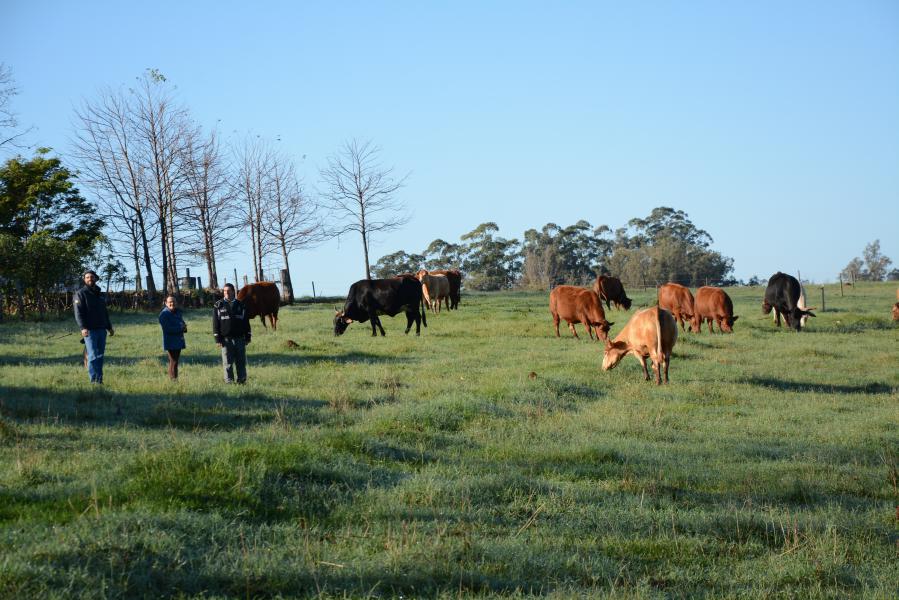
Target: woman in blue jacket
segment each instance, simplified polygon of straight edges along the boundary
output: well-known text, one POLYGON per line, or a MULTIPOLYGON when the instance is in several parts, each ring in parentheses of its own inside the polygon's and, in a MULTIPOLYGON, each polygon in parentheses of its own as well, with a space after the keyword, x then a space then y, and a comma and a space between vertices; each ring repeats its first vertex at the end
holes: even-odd
POLYGON ((176 300, 174 296, 168 296, 165 301, 165 306, 159 315, 159 321, 163 334, 163 349, 167 352, 169 360, 168 367, 168 374, 171 380, 177 380, 178 374, 178 366, 181 350, 186 347, 184 334, 187 330, 187 325, 183 319, 181 310, 176 305, 176 300))

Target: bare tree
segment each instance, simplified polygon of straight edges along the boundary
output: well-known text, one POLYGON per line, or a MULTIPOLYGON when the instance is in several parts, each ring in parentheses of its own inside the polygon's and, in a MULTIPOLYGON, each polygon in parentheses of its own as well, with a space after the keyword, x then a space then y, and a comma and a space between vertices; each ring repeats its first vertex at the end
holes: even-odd
POLYGON ((345 143, 339 151, 328 159, 328 166, 320 172, 325 191, 324 196, 327 206, 335 215, 338 225, 331 233, 337 235, 351 231, 359 233, 362 238, 366 278, 371 279, 369 252, 372 234, 389 232, 397 229, 408 223, 410 217, 405 211, 405 206, 395 198, 395 193, 405 184, 408 174, 397 180, 392 178, 393 168, 385 169, 377 161, 380 149, 368 141, 361 144, 353 140, 345 143))
POLYGON ((267 143, 258 136, 254 138, 247 137, 242 141, 236 151, 236 166, 232 185, 235 195, 242 207, 244 223, 250 234, 255 282, 262 281, 264 277, 263 260, 267 252, 271 247, 264 224, 266 216, 265 206, 269 196, 270 175, 272 160, 271 151, 267 143))
POLYGON ((273 156, 270 183, 270 198, 264 209, 265 215, 263 227, 270 244, 275 246, 282 256, 286 277, 283 283, 288 302, 292 304, 294 297, 288 256, 294 251, 312 247, 325 239, 324 228, 318 214, 318 207, 307 197, 303 191, 293 162, 283 156, 273 156))
POLYGON ((141 161, 148 176, 147 192, 151 199, 149 203, 158 227, 164 288, 170 293, 178 290, 176 218, 178 203, 185 195, 181 158, 185 154, 184 145, 189 136, 190 122, 185 108, 174 103, 170 87, 166 85, 166 79, 158 70, 150 69, 139 80, 138 88, 134 91, 133 120, 140 139, 141 161))
POLYGON ((10 68, 5 63, 0 63, 0 149, 7 145, 18 148, 24 146, 18 143, 19 139, 34 128, 29 128, 23 131, 16 131, 19 125, 17 115, 12 109, 11 105, 13 97, 19 93, 10 68))
POLYGON ((133 113, 127 98, 119 91, 105 90, 94 102, 85 102, 76 112, 76 134, 74 142, 74 153, 81 167, 79 177, 95 190, 100 199, 102 214, 108 221, 114 233, 128 244, 137 279, 136 289, 141 289, 141 258, 147 275, 147 288, 152 297, 156 294, 149 243, 156 235, 147 199, 148 174, 138 158, 141 153, 139 136, 132 119, 133 113))
POLYGON ((190 218, 188 245, 191 253, 201 257, 207 266, 208 275, 207 284, 213 288, 219 287, 216 261, 229 241, 234 230, 239 224, 234 216, 232 191, 227 178, 228 174, 217 133, 213 129, 204 140, 199 134, 190 137, 186 142, 184 161, 187 190, 185 209, 190 218))

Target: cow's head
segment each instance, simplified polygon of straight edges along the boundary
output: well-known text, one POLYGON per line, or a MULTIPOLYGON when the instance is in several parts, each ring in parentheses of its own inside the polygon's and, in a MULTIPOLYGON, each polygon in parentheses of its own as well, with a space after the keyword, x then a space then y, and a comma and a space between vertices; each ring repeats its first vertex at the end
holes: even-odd
POLYGON ((762 305, 762 309, 764 314, 770 314, 773 307, 772 306, 767 300, 764 300, 762 305))
POLYGON ((605 371, 609 370, 615 367, 629 351, 629 347, 627 343, 623 341, 614 342, 606 340, 602 365, 602 369, 605 371))
POLYGON ((428 275, 428 271, 424 269, 420 269, 416 274, 416 278, 420 281, 422 281, 425 275, 428 275))
POLYGON ((698 314, 693 315, 685 316, 685 319, 689 321, 690 327, 690 331, 693 333, 701 333, 701 321, 698 314))
POLYGON ((347 328, 349 324, 353 322, 353 320, 345 316, 343 312, 335 309, 334 326, 334 335, 339 336, 343 334, 347 328))
POLYGON ((632 300, 629 298, 625 296, 622 301, 621 303, 625 310, 630 310, 632 304, 632 300))
POLYGON ((734 322, 740 317, 734 316, 720 322, 720 326, 721 330, 727 333, 733 333, 733 328, 734 322))
POLYGON ((598 337, 603 340, 608 341, 608 334, 614 322, 609 322, 605 320, 600 321, 591 323, 598 337))
POLYGON ((797 331, 801 331, 803 323, 803 317, 805 316, 816 317, 816 315, 809 310, 805 310, 795 307, 789 312, 784 315, 788 326, 797 331))

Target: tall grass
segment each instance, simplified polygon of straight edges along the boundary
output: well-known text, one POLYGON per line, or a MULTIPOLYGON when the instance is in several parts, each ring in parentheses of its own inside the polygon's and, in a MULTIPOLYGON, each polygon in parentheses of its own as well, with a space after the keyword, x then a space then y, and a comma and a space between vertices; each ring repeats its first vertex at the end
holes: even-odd
MULTIPOLYGON (((168 382, 154 315, 112 315, 118 334, 109 340, 103 388, 88 385, 73 323, 5 324, 0 331, 0 597, 377 597, 522 596, 895 597, 899 588, 897 509, 899 501, 899 333, 888 317, 895 290, 887 285, 860 284, 843 297, 829 286, 826 307, 801 335, 778 329, 760 312, 762 289, 730 289, 739 316, 733 335, 681 334, 673 354, 668 387, 644 382, 638 363, 629 357, 613 372, 601 372, 601 344, 553 334, 546 293, 467 294, 459 311, 432 316, 421 337, 403 336, 404 318, 384 319, 387 338, 371 338, 367 324, 354 324, 342 338, 332 336, 330 306, 284 308, 278 332, 264 331, 255 321, 247 386, 224 386, 207 311, 191 312, 180 382, 168 382)), ((636 308, 654 302, 654 292, 632 291, 636 308)), ((633 311, 608 314, 619 331, 633 311)))

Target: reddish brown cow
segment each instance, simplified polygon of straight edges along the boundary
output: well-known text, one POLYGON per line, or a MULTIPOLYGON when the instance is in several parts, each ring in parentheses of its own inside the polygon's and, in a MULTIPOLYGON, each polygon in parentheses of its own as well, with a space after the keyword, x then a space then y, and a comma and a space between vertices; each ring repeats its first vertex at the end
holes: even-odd
POLYGON ((892 310, 892 320, 895 321, 899 321, 899 302, 897 302, 893 305, 892 310))
POLYGON ((649 374, 646 365, 646 359, 650 358, 656 377, 656 384, 662 384, 662 372, 664 368, 664 382, 668 383, 668 369, 672 351, 677 339, 677 325, 671 313, 658 307, 653 307, 636 312, 613 341, 606 341, 602 367, 604 371, 615 367, 625 355, 631 354, 637 358, 642 367, 645 380, 649 380, 649 374))
POLYGON ((686 331, 685 326, 685 322, 690 323, 692 332, 698 332, 698 329, 694 328, 692 324, 694 312, 694 297, 688 288, 682 285, 675 283, 668 283, 661 286, 658 291, 658 303, 659 307, 669 311, 680 325, 682 331, 686 331))
POLYGON ((280 294, 277 285, 272 282, 259 282, 243 286, 237 294, 237 298, 246 306, 248 320, 258 316, 266 328, 265 317, 268 316, 273 330, 276 330, 280 303, 280 294))
POLYGON ((713 321, 717 322, 720 332, 733 333, 733 324, 739 317, 733 315, 733 305, 731 299, 722 289, 711 286, 703 286, 698 289, 695 297, 694 308, 694 316, 692 322, 692 329, 697 333, 701 331, 701 325, 703 321, 707 321, 710 334, 714 331, 712 325, 713 321))
POLYGON ((607 321, 598 296, 591 290, 574 286, 562 285, 553 289, 550 294, 550 311, 552 315, 556 336, 560 337, 559 328, 560 320, 564 319, 575 338, 579 338, 573 324, 582 323, 592 339, 594 330, 598 339, 608 340, 608 332, 613 323, 607 321))
POLYGON ((616 309, 623 307, 626 311, 630 309, 632 301, 627 297, 621 282, 618 278, 602 275, 596 279, 593 288, 594 292, 606 303, 607 308, 611 308, 611 301, 615 304, 616 309))
POLYGON ((457 310, 461 296, 462 273, 457 269, 450 269, 448 270, 442 269, 438 270, 430 271, 431 274, 440 275, 445 275, 449 281, 450 285, 450 304, 449 308, 457 310))

